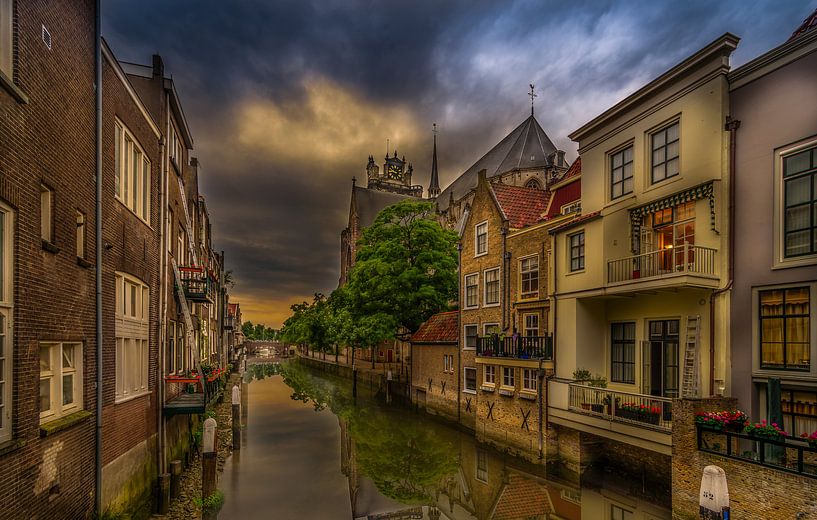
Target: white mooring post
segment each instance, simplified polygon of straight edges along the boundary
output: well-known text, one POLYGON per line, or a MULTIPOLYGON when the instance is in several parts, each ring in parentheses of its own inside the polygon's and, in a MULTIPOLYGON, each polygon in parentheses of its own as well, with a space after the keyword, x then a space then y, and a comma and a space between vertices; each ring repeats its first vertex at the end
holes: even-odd
POLYGON ((730 520, 729 496, 726 477, 724 470, 718 466, 710 465, 704 468, 699 495, 700 514, 700 518, 706 520, 730 520))
POLYGON ((238 384, 235 384, 232 389, 232 397, 231 401, 232 405, 232 442, 233 450, 240 450, 241 406, 241 390, 238 384))
POLYGON ((202 499, 206 498, 212 495, 216 489, 216 428, 217 424, 215 419, 211 417, 205 420, 203 426, 202 444, 203 448, 202 457, 202 499))

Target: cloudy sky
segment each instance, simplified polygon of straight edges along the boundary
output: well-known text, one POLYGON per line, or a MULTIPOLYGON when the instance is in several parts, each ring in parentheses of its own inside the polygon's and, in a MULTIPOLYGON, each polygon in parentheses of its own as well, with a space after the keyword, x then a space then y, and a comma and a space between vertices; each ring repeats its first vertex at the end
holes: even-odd
POLYGON ((103 4, 103 33, 120 60, 149 64, 153 53, 161 54, 176 83, 193 134, 195 151, 203 166, 200 188, 208 200, 216 246, 224 251, 237 283, 231 298, 241 302, 245 318, 278 326, 289 313, 289 304, 310 298, 315 291, 329 293, 337 284, 339 265, 339 234, 346 224, 352 176, 362 178, 368 154, 383 158, 387 138, 414 166, 414 181, 427 186, 431 159, 431 124, 437 122, 441 186, 445 186, 529 115, 528 83, 536 84, 536 117, 556 145, 575 158, 577 149, 566 134, 726 31, 743 38, 731 61, 737 66, 783 42, 817 5, 817 0, 661 1, 597 1, 367 0, 106 0, 103 4))

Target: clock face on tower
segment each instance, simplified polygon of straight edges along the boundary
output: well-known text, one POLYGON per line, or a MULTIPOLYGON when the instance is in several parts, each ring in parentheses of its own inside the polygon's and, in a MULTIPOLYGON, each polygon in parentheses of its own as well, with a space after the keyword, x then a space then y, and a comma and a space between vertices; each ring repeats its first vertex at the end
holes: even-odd
POLYGON ((388 179, 401 180, 402 175, 399 166, 395 164, 388 164, 386 175, 388 179))

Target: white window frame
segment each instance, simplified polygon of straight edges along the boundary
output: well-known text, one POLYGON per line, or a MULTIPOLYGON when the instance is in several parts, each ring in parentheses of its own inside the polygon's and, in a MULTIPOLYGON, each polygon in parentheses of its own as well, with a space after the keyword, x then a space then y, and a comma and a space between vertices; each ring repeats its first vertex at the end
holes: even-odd
POLYGON ((502 367, 502 387, 507 388, 511 388, 515 389, 515 380, 516 382, 515 375, 516 377, 515 371, 515 367, 502 367), (508 374, 510 374, 510 384, 508 384, 508 374))
POLYGON ((14 243, 13 239, 15 214, 9 206, 0 203, 0 244, 2 248, 0 262, 0 398, 2 402, 0 406, 0 443, 12 439, 13 393, 14 328, 13 330, 14 290, 14 243))
POLYGON ((495 307, 500 305, 501 297, 501 283, 500 268, 497 267, 485 269, 483 272, 483 307, 495 307), (488 273, 492 273, 496 271, 497 296, 495 302, 489 302, 488 295, 488 273))
POLYGON ((115 180, 114 197, 146 224, 150 227, 151 169, 152 165, 150 160, 138 140, 128 128, 120 119, 115 118, 115 180))
POLYGON ((784 162, 787 157, 817 146, 817 139, 812 139, 776 150, 774 161, 774 245, 775 251, 773 269, 806 266, 817 264, 817 253, 787 257, 785 253, 785 193, 784 162))
POLYGON ((489 329, 494 327, 496 328, 496 332, 498 335, 501 331, 500 328, 500 324, 497 322, 489 322, 483 324, 483 336, 487 336, 492 333, 489 333, 489 329))
POLYGON ((478 324, 463 324, 463 350, 475 350, 477 345, 475 341, 474 347, 468 346, 468 336, 467 332, 468 328, 473 327, 476 333, 472 336, 478 341, 479 333, 479 328, 478 324))
POLYGON ((484 366, 484 377, 483 382, 487 385, 496 385, 496 366, 488 364, 484 366))
MULTIPOLYGON (((40 366, 39 379, 39 389, 46 382, 49 387, 49 408, 44 411, 40 405, 40 420, 41 424, 83 409, 83 345, 79 342, 40 342, 39 347, 40 366), (73 380, 72 389, 73 401, 67 404, 63 403, 64 380, 65 376, 71 376, 73 380), (67 347, 73 348, 73 366, 64 367, 63 354, 67 347), (43 364, 42 354, 46 351, 48 356, 48 364, 46 368, 43 364)), ((40 404, 43 399, 40 395, 40 404)))
POLYGON ((477 386, 477 371, 476 367, 463 367, 463 393, 476 394, 477 386), (467 371, 473 371, 474 379, 473 377, 474 383, 474 388, 472 389, 467 388, 467 383, 468 379, 466 375, 467 371))
POLYGON ((529 336, 540 336, 541 326, 541 315, 537 312, 532 313, 526 313, 522 314, 522 327, 524 337, 529 337, 528 331, 535 329, 529 327, 528 320, 529 317, 536 317, 536 333, 529 336))
POLYGON ((150 288, 139 279, 126 273, 115 272, 116 288, 116 379, 115 402, 120 403, 149 393, 149 330, 150 308, 150 288))
POLYGON ((522 368, 522 390, 529 392, 537 392, 538 378, 537 369, 529 368, 522 368))
POLYGON ((479 308, 480 298, 479 283, 480 273, 471 273, 464 275, 463 284, 463 310, 477 309, 479 308), (468 305, 468 287, 475 287, 476 301, 475 305, 468 305), (469 286, 469 279, 473 279, 471 278, 475 278, 475 283, 469 286))
POLYGON ((649 168, 648 173, 650 186, 654 186, 674 178, 681 176, 681 171, 680 164, 681 160, 680 153, 680 137, 681 133, 680 126, 680 119, 676 119, 655 130, 649 132, 647 142, 647 148, 649 155, 649 168), (655 164, 654 155, 655 150, 653 145, 653 141, 656 135, 665 133, 665 141, 663 145, 659 145, 665 150, 665 155, 664 160, 659 162, 664 168, 664 176, 656 180, 654 173, 655 164), (677 126, 678 138, 670 143, 678 143, 678 155, 668 160, 666 156, 666 151, 668 147, 666 140, 668 130, 674 126, 677 126), (667 166, 669 162, 677 159, 678 166, 677 172, 671 175, 667 174, 667 166))
MULTIPOLYGON (((519 291, 520 299, 533 299, 538 298, 539 294, 540 277, 539 270, 539 254, 534 254, 519 258, 519 291), (525 292, 524 289, 524 275, 536 272, 535 281, 536 290, 525 292), (525 262, 529 262, 535 259, 536 265, 535 270, 533 269, 524 270, 524 266, 525 262)), ((535 278, 531 276, 531 281, 535 278)))
POLYGON ((488 254, 488 222, 487 220, 474 225, 474 257, 478 257, 483 256, 488 254), (479 229, 484 227, 485 242, 484 246, 484 251, 480 252, 479 247, 479 237, 481 233, 480 233, 479 229))
POLYGON ((0 71, 7 78, 9 82, 13 82, 14 76, 14 56, 13 51, 14 45, 14 26, 13 22, 14 8, 13 10, 14 0, 0 0, 0 71))

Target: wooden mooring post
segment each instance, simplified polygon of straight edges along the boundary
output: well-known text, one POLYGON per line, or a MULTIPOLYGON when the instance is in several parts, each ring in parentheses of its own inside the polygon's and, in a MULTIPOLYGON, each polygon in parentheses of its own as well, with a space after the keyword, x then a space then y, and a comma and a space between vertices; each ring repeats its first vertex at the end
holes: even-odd
POLYGON ((212 417, 204 420, 203 431, 202 474, 202 498, 203 500, 212 495, 216 490, 216 477, 217 456, 216 445, 216 420, 212 417))

